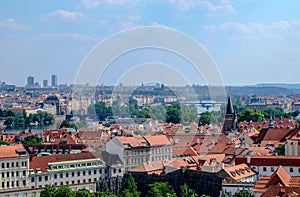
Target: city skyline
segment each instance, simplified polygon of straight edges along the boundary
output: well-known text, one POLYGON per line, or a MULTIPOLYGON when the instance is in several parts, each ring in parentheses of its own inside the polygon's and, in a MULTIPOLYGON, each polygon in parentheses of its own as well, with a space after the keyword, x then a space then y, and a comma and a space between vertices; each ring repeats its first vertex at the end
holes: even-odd
MULTIPOLYGON (((31 1, 25 2, 19 2, 11 1, 2 3, 0 15, 0 58, 1 70, 0 79, 8 84, 25 85, 26 77, 34 73, 36 80, 41 83, 54 71, 60 78, 59 84, 70 84, 74 82, 81 63, 89 52, 100 42, 114 34, 127 29, 144 26, 156 26, 172 28, 184 33, 200 43, 208 52, 215 62, 226 85, 251 85, 261 83, 298 83, 297 78, 300 71, 299 63, 300 25, 299 2, 291 1, 282 2, 278 0, 274 1, 238 0, 222 0, 180 1, 174 0, 158 2, 154 1, 142 2, 131 0, 106 0, 102 1, 92 0, 78 0, 71 3, 66 1, 55 3, 48 1, 41 3, 31 1), (15 6, 17 2, 20 6, 15 6), (28 13, 29 8, 32 12, 28 13)), ((187 76, 191 76, 191 83, 200 84, 205 84, 202 79, 196 78, 190 70, 187 76)), ((110 84, 116 82, 107 80, 101 83, 110 84)), ((117 71, 112 69, 111 74, 117 71)), ((140 54, 141 59, 146 58, 140 54)))

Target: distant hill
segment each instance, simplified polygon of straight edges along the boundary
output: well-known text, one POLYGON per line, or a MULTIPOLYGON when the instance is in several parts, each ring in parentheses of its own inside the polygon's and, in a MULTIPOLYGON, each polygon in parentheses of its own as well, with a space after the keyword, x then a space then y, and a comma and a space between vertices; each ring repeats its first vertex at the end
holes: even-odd
POLYGON ((255 85, 258 87, 276 87, 280 88, 293 89, 300 89, 300 84, 292 84, 276 83, 263 83, 255 85))

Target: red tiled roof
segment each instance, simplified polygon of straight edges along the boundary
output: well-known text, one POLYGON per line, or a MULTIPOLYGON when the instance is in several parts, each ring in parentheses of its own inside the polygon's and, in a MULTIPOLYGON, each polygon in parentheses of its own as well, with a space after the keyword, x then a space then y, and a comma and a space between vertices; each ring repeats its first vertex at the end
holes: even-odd
MULTIPOLYGON (((253 166, 281 166, 279 165, 286 166, 300 166, 300 157, 296 156, 258 156, 254 155, 256 156, 249 156, 251 158, 250 161, 250 165, 253 166)), ((236 156, 235 159, 235 163, 238 164, 246 163, 247 162, 247 158, 248 156, 236 156)))
POLYGON ((170 145, 171 144, 167 137, 164 135, 158 135, 156 136, 146 136, 144 137, 148 142, 150 145, 151 146, 167 145, 170 145))
POLYGON ((93 159, 98 157, 94 154, 90 152, 84 152, 86 153, 68 154, 55 155, 41 156, 33 157, 31 161, 30 162, 30 169, 37 170, 35 169, 40 168, 42 172, 47 172, 48 163, 53 162, 59 162, 75 160, 78 160, 93 159))
POLYGON ((19 144, 15 145, 8 145, 10 146, 2 145, 0 147, 0 158, 6 158, 17 157, 20 155, 15 151, 20 150, 25 150, 23 145, 22 144, 19 144))
POLYGON ((240 164, 238 165, 227 167, 224 168, 225 172, 230 176, 230 178, 236 181, 241 179, 244 178, 254 176, 256 174, 250 167, 245 164, 240 164))
POLYGON ((120 141, 123 144, 127 144, 131 146, 132 147, 137 147, 144 146, 148 143, 147 142, 142 136, 132 136, 128 137, 122 136, 117 136, 117 137, 120 141))

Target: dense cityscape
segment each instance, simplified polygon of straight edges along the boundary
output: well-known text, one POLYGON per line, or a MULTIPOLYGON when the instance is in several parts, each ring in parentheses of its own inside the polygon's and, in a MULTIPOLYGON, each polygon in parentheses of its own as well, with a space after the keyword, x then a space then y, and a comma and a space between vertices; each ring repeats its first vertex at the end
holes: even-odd
POLYGON ((169 0, 151 1, 127 0, 18 1, 1 1, 0 12, 0 197, 229 197, 300 197, 300 55, 300 2, 289 0, 169 0))
MULTIPOLYGON (((290 94, 276 96, 268 94, 270 87, 252 86, 252 94, 241 92, 242 87, 226 87, 228 94, 225 101, 208 101, 205 95, 209 87, 194 85, 190 87, 200 93, 197 101, 189 99, 190 95, 178 98, 163 84, 140 84, 129 97, 114 94, 113 89, 119 88, 126 92, 127 86, 97 86, 94 95, 90 93, 91 86, 84 86, 85 92, 78 97, 73 94, 73 85, 58 85, 58 76, 52 74, 50 86, 45 80, 42 86, 35 82, 32 76, 27 77, 27 84, 22 87, 1 83, 0 115, 1 119, 0 147, 1 165, 1 196, 49 196, 53 195, 62 196, 156 196, 160 195, 179 196, 265 196, 279 192, 288 193, 298 191, 298 177, 300 177, 299 150, 300 96, 297 89, 285 89, 281 87, 271 87, 272 91, 286 91, 290 94)), ((187 87, 176 87, 178 91, 186 91, 187 87)))

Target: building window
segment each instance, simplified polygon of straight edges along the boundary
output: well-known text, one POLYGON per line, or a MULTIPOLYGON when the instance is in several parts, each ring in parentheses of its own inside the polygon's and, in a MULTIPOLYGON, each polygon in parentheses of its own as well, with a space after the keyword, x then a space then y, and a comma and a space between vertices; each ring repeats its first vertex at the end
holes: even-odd
POLYGON ((2 188, 5 188, 5 184, 6 183, 2 182, 2 188))
POLYGON ((63 178, 63 173, 61 173, 60 176, 60 178, 63 178))
POLYGON ((76 176, 75 175, 74 171, 73 173, 72 171, 72 177, 76 176))
POLYGON ((35 182, 34 179, 34 177, 31 177, 31 182, 35 182))
POLYGON ((26 180, 23 180, 23 186, 26 186, 26 180))
POLYGON ((90 171, 89 169, 88 174, 91 175, 91 170, 90 171))
POLYGON ((19 181, 17 180, 16 182, 16 186, 19 187, 19 181))
POLYGON ((9 172, 7 172, 7 177, 9 177, 9 172))
POLYGON ((19 167, 19 162, 16 162, 16 167, 19 167))
POLYGON ((266 167, 263 167, 263 171, 266 172, 266 167))
POLYGON ((97 174, 97 170, 94 170, 94 174, 97 174))
POLYGON ((97 180, 97 178, 94 178, 94 182, 98 181, 97 180))
POLYGON ((72 180, 72 184, 75 184, 75 182, 76 181, 72 180))
POLYGON ((5 168, 5 164, 3 162, 2 164, 2 168, 5 168))
POLYGON ((86 174, 84 170, 83 173, 84 177, 86 174))
POLYGON ((26 171, 23 171, 23 176, 26 176, 26 171))
POLYGON ((69 173, 66 173, 66 177, 69 177, 69 173))
POLYGON ((7 182, 7 188, 9 188, 9 182, 7 182))
POLYGON ((83 183, 86 183, 86 181, 87 180, 83 179, 83 183))
POLYGON ((119 172, 120 174, 122 172, 120 167, 119 172))
POLYGON ((7 167, 8 169, 10 165, 8 164, 10 163, 7 163, 7 167))
POLYGON ((290 172, 293 172, 293 168, 290 168, 290 172))
POLYGON ((18 178, 19 174, 19 171, 16 171, 16 175, 18 178))
POLYGON ((91 179, 89 179, 89 182, 91 182, 91 179))
POLYGON ((42 181, 42 177, 41 176, 37 179, 40 181, 42 181))
POLYGON ((66 181, 66 185, 69 185, 69 181, 66 181))
POLYGON ((45 181, 48 181, 48 176, 45 176, 45 181))
POLYGON ((14 162, 12 162, 12 167, 14 167, 14 162))
POLYGON ((116 173, 116 169, 115 170, 114 168, 113 173, 116 173))
POLYGON ((274 167, 271 167, 271 172, 274 172, 274 167))
POLYGON ((57 174, 54 174, 54 179, 57 179, 57 174))
POLYGON ((80 171, 78 171, 77 174, 77 176, 80 176, 80 171))
POLYGON ((63 185, 63 182, 60 182, 60 185, 63 185))
MULTIPOLYGON (((5 176, 5 173, 3 171, 2 173, 2 178, 6 177, 5 176)), ((299 169, 300 171, 300 168, 299 169)))
POLYGON ((14 187, 14 181, 12 181, 11 184, 12 187, 14 187))
POLYGON ((77 183, 80 184, 80 180, 78 180, 77 183))

